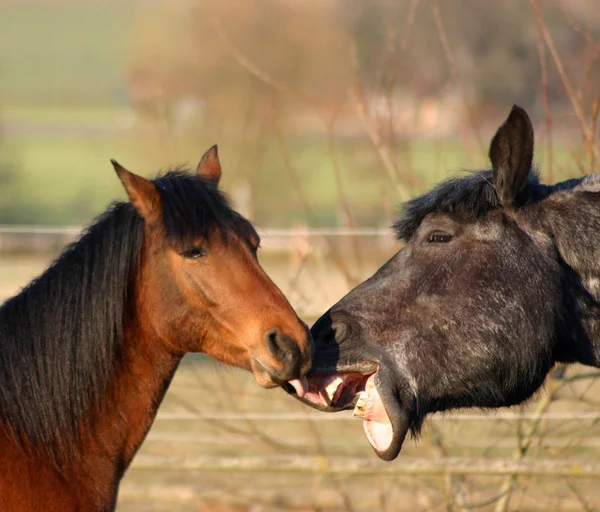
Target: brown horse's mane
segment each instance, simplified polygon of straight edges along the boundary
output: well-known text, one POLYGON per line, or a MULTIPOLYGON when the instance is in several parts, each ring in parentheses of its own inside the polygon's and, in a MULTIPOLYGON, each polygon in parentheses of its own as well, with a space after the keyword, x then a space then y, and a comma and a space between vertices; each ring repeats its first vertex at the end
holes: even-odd
MULTIPOLYGON (((400 240, 409 240, 426 216, 431 213, 453 213, 470 218, 476 219, 480 218, 492 210, 497 208, 501 205, 492 180, 492 170, 484 170, 471 172, 465 176, 450 179, 440 184, 427 193, 405 203, 399 218, 393 226, 396 236, 400 240)), ((540 200, 548 194, 553 188, 540 184, 537 172, 531 172, 528 183, 520 203, 524 204, 540 200)))
MULTIPOLYGON (((0 307, 0 423, 22 444, 55 456, 67 453, 76 447, 80 430, 92 413, 101 406, 109 383, 119 366, 119 356, 123 348, 125 318, 133 313, 132 300, 137 280, 144 234, 144 221, 130 203, 119 202, 113 204, 86 229, 78 240, 69 246, 43 274, 0 307)), ((169 172, 153 181, 160 194, 165 245, 180 249, 202 237, 208 237, 215 228, 225 234, 234 233, 247 239, 251 235, 249 222, 242 222, 213 183, 178 170, 169 172)))

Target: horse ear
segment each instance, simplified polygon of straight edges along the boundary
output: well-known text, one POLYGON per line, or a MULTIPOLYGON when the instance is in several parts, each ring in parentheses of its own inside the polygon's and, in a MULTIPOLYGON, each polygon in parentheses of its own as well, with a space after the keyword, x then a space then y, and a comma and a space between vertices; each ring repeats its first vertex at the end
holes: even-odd
POLYGON ((518 201, 527 184, 529 174, 532 168, 534 145, 534 134, 532 124, 524 109, 514 105, 507 119, 498 130, 491 142, 489 153, 489 157, 492 164, 493 174, 493 184, 501 204, 505 206, 514 206, 518 201))
POLYGON ((152 223, 158 220, 160 212, 160 196, 153 182, 147 179, 132 173, 124 168, 115 160, 110 160, 127 193, 131 202, 146 221, 152 223))
POLYGON ((199 163, 196 171, 197 175, 215 183, 218 184, 221 178, 222 172, 218 156, 218 149, 217 145, 214 145, 203 155, 199 163))

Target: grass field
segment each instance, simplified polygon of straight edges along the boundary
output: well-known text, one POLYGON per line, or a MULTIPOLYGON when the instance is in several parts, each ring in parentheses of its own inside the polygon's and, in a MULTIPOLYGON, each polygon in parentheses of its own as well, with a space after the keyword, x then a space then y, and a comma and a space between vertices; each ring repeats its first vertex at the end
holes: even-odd
POLYGON ((50 103, 108 103, 122 96, 130 53, 132 29, 135 11, 128 2, 87 3, 77 8, 75 2, 64 6, 57 2, 32 3, 7 1, 0 3, 0 103, 44 105, 50 103))
MULTIPOLYGON (((336 184, 332 156, 324 138, 306 138, 290 137, 285 160, 272 134, 267 137, 260 151, 251 141, 235 140, 214 129, 193 138, 186 136, 176 137, 157 126, 148 129, 120 130, 115 122, 121 111, 116 108, 54 108, 13 107, 4 109, 5 127, 4 141, 0 141, 2 160, 10 171, 1 191, 0 223, 70 224, 87 222, 104 208, 111 199, 122 198, 123 193, 108 161, 113 157, 133 171, 150 177, 160 170, 179 165, 193 167, 206 149, 217 141, 224 170, 223 188, 237 199, 249 189, 250 214, 261 225, 289 226, 299 223, 330 226, 343 222, 339 188, 336 184), (313 212, 307 213, 305 199, 313 212)), ((342 189, 356 224, 364 226, 388 224, 400 202, 399 196, 384 171, 373 146, 366 139, 338 141, 335 150, 340 169, 342 189)), ((484 154, 474 153, 458 141, 436 141, 420 140, 401 146, 396 154, 400 180, 412 194, 423 192, 441 180, 456 175, 463 169, 484 167, 488 165, 484 154)), ((574 164, 569 144, 555 145, 554 157, 555 173, 559 179, 578 175, 579 171, 574 164)), ((544 170, 545 154, 541 146, 536 157, 544 170)))
MULTIPOLYGON (((218 142, 225 171, 224 188, 236 197, 251 189, 251 216, 261 225, 291 226, 298 223, 332 225, 344 222, 334 172, 334 162, 322 125, 314 126, 311 138, 287 134, 285 159, 271 126, 261 127, 262 135, 239 133, 244 114, 231 126, 210 119, 203 123, 202 134, 176 134, 161 124, 123 129, 123 118, 128 116, 127 77, 138 49, 132 37, 144 38, 148 30, 168 23, 161 10, 154 12, 143 2, 21 2, 5 0, 0 5, 0 223, 70 224, 88 222, 112 199, 123 195, 108 162, 113 157, 134 171, 148 176, 173 165, 194 165, 207 148, 218 142), (313 214, 308 214, 302 196, 310 205, 313 214)), ((338 138, 334 151, 339 163, 341 183, 356 224, 363 225, 388 224, 400 198, 383 169, 374 146, 364 134, 351 140, 338 138)), ((413 193, 421 192, 460 169, 486 167, 488 162, 484 151, 473 150, 473 141, 433 140, 407 141, 399 145, 394 155, 401 183, 413 193)), ((554 159, 557 178, 578 175, 571 152, 581 153, 576 144, 555 144, 554 159)), ((544 168, 546 154, 538 144, 537 158, 544 168)))
MULTIPOLYGON (((135 59, 139 58, 147 38, 157 37, 166 48, 177 39, 169 38, 170 23, 176 16, 177 6, 143 1, 123 2, 24 1, 4 0, 0 2, 0 209, 0 222, 20 223, 67 224, 87 222, 113 198, 124 197, 107 161, 113 157, 132 170, 147 175, 176 164, 194 165, 205 149, 218 142, 225 171, 224 188, 236 197, 251 189, 252 217, 261 225, 287 226, 299 223, 334 225, 341 224, 340 191, 334 178, 334 162, 321 125, 312 128, 311 139, 286 134, 288 150, 283 158, 271 126, 263 127, 261 137, 241 135, 239 126, 247 122, 242 111, 234 124, 239 136, 231 137, 232 127, 208 118, 199 134, 177 134, 161 125, 124 130, 119 127, 128 105, 127 80, 135 59), (301 196, 305 196, 314 214, 308 215, 301 196), (303 190, 298 190, 291 171, 303 190)), ((364 134, 352 140, 336 140, 335 153, 339 162, 342 186, 357 225, 387 225, 400 200, 384 170, 373 145, 364 134)), ((394 154, 400 181, 413 193, 421 192, 460 169, 487 167, 487 156, 470 140, 467 147, 458 139, 404 141, 394 154)), ((578 144, 562 141, 554 146, 555 178, 579 175, 572 153, 581 154, 578 144)), ((545 172, 546 154, 538 140, 537 158, 545 172)))

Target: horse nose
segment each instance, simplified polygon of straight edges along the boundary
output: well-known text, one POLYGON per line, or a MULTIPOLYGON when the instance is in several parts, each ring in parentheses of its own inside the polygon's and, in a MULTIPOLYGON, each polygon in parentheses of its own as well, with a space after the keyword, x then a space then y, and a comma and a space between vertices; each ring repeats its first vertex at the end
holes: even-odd
POLYGON ((323 315, 315 324, 312 328, 311 332, 316 343, 321 344, 327 344, 331 342, 336 342, 337 344, 341 344, 349 338, 352 330, 350 321, 347 315, 342 312, 336 312, 323 315))
POLYGON ((311 336, 306 328, 306 334, 308 342, 301 348, 296 340, 277 329, 273 329, 266 334, 266 344, 271 356, 281 364, 282 370, 276 373, 276 377, 286 381, 300 377, 307 373, 310 368, 314 348, 311 336))

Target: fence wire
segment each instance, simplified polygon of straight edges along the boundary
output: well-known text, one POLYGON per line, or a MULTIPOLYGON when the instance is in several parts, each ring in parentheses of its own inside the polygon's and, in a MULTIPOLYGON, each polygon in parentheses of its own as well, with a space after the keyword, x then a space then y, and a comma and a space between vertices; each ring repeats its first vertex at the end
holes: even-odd
MULTIPOLYGON (((281 391, 259 389, 250 374, 193 361, 180 367, 147 438, 121 486, 118 511, 195 511, 276 512, 292 510, 354 511, 473 510, 594 510, 593 503, 600 501, 600 465, 600 389, 597 372, 574 366, 553 373, 537 397, 521 407, 488 412, 462 411, 434 415, 427 419, 420 439, 406 441, 399 458, 390 464, 375 459, 358 420, 348 413, 324 414, 307 409, 281 391)), ((263 243, 260 261, 302 317, 310 323, 358 283, 371 275, 398 247, 389 229, 288 228, 259 228, 263 243)), ((0 292, 7 298, 43 270, 53 257, 82 231, 81 226, 0 226, 0 292)))

